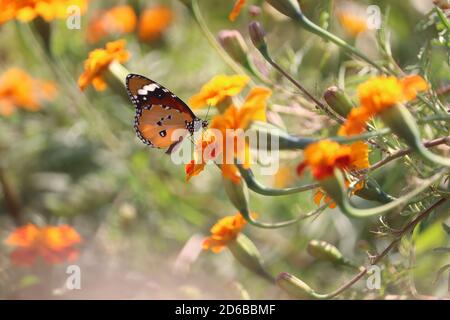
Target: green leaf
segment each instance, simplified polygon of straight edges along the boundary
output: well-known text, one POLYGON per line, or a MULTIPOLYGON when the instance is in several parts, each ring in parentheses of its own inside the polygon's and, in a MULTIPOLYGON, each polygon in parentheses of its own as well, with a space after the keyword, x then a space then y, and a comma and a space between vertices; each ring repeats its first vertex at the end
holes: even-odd
POLYGON ((450 236, 450 226, 446 225, 448 224, 442 223, 442 227, 448 236, 450 236))

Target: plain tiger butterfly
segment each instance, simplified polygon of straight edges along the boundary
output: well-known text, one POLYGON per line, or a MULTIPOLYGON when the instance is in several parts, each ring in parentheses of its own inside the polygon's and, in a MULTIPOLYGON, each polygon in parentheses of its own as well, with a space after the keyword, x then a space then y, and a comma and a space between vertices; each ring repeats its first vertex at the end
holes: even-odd
POLYGON ((187 104, 170 91, 158 83, 143 76, 136 74, 129 74, 126 79, 126 86, 128 94, 136 109, 134 127, 137 135, 142 142, 152 147, 167 149, 167 153, 171 153, 176 145, 180 143, 187 134, 192 134, 202 128, 207 127, 208 122, 196 117, 187 104), (177 141, 172 141, 172 134, 177 130, 186 130, 186 133, 180 135, 177 141))

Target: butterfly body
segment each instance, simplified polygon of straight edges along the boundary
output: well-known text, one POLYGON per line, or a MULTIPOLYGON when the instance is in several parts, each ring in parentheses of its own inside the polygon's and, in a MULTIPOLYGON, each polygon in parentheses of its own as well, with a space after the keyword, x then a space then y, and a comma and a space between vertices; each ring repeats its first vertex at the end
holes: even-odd
POLYGON ((136 109, 134 127, 137 135, 142 142, 152 147, 161 148, 168 148, 169 154, 176 145, 180 143, 186 135, 191 134, 207 126, 207 121, 198 118, 192 111, 183 101, 170 91, 158 83, 140 75, 134 74, 129 74, 126 79, 126 85, 128 94, 136 109))

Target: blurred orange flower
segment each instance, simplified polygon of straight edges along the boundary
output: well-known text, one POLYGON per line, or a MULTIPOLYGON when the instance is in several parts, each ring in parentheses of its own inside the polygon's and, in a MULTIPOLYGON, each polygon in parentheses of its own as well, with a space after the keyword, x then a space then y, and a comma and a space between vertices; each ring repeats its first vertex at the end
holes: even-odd
POLYGON ((144 10, 139 19, 138 34, 140 41, 150 42, 159 39, 172 23, 174 14, 170 8, 161 6, 159 7, 151 8, 144 10))
POLYGON ((292 169, 290 166, 284 165, 285 166, 280 166, 274 176, 274 186, 277 188, 285 188, 290 185, 291 185, 293 181, 296 177, 292 175, 292 169))
MULTIPOLYGON (((214 151, 214 158, 222 154, 222 160, 220 164, 222 175, 236 183, 240 182, 240 174, 238 168, 232 163, 227 163, 228 158, 232 159, 237 158, 243 165, 247 169, 250 165, 250 147, 246 141, 243 149, 239 149, 237 130, 246 130, 252 121, 258 120, 261 121, 266 121, 266 117, 265 112, 268 100, 272 93, 269 89, 261 87, 256 87, 251 90, 240 109, 233 105, 229 106, 223 114, 216 115, 212 120, 210 128, 218 131, 221 135, 221 139, 207 139, 205 144, 202 146, 202 150, 212 143, 217 144, 213 147, 209 147, 214 151), (228 150, 233 152, 232 158, 227 152, 227 146, 232 143, 229 141, 233 139, 234 150, 228 150), (220 141, 222 145, 217 145, 220 141)), ((200 173, 203 169, 205 164, 197 159, 186 166, 187 179, 200 173)))
POLYGON ((39 16, 48 21, 58 18, 66 18, 69 14, 67 9, 71 6, 77 6, 82 13, 86 11, 88 4, 88 0, 11 0, 2 0, 0 3, 0 25, 11 20, 16 19, 23 22, 28 22, 39 16))
POLYGON ((107 85, 103 78, 104 73, 112 62, 115 61, 122 63, 128 60, 130 55, 128 51, 125 49, 126 41, 122 39, 117 41, 106 43, 106 49, 96 49, 90 52, 88 58, 84 63, 84 71, 80 76, 78 80, 78 84, 81 90, 85 90, 88 85, 92 84, 96 90, 101 91, 106 89, 107 85))
POLYGON ((33 224, 29 224, 18 228, 10 234, 4 243, 16 249, 11 254, 11 259, 14 264, 22 266, 31 266, 36 260, 39 257, 43 258, 46 263, 51 264, 61 263, 65 261, 74 261, 78 258, 79 250, 73 247, 81 242, 81 237, 73 228, 67 225, 39 227, 33 224))
POLYGON ((245 75, 235 75, 231 76, 223 75, 217 75, 208 82, 202 86, 200 92, 190 98, 189 105, 193 108, 199 108, 211 105, 211 106, 215 106, 222 101, 227 97, 231 97, 236 95, 240 93, 242 89, 246 86, 249 81, 249 77, 245 75))
POLYGON ((235 21, 239 14, 245 4, 246 0, 237 0, 235 3, 233 8, 230 14, 229 15, 229 20, 231 21, 235 21))
POLYGON ((339 134, 347 136, 362 133, 366 128, 366 122, 372 117, 395 104, 410 101, 415 99, 419 91, 423 91, 428 89, 428 85, 423 78, 417 75, 413 75, 401 79, 391 76, 380 76, 370 79, 359 85, 357 90, 360 104, 359 108, 354 108, 348 116, 346 121, 339 131, 339 134))
POLYGON ((355 37, 359 35, 361 33, 367 30, 367 26, 366 17, 355 14, 350 12, 344 11, 343 11, 337 14, 340 23, 343 27, 351 36, 355 37))
MULTIPOLYGON (((362 141, 358 141, 349 145, 350 149, 350 162, 346 168, 350 170, 360 170, 368 168, 370 165, 368 157, 369 152, 368 145, 362 141)), ((324 193, 322 189, 318 189, 315 193, 313 197, 313 202, 320 206, 322 200, 328 202, 332 199, 324 193)), ((353 193, 357 191, 364 187, 364 181, 360 181, 352 190, 353 193)), ((335 208, 337 203, 331 202, 329 206, 331 208, 335 208)), ((344 184, 348 187, 351 183, 346 179, 344 184)))
POLYGON ((221 252, 227 245, 231 241, 235 240, 246 224, 247 222, 239 212, 232 216, 227 216, 221 219, 210 229, 211 235, 203 241, 203 249, 206 250, 210 249, 212 252, 217 253, 221 252))
POLYGON ((89 23, 87 36, 90 43, 94 43, 106 36, 114 34, 116 35, 131 32, 135 30, 137 22, 137 17, 132 7, 128 5, 120 5, 122 6, 117 6, 104 11, 100 12, 93 17, 89 23))
POLYGON ((7 116, 11 115, 18 108, 22 108, 29 111, 36 111, 40 109, 42 101, 47 101, 53 99, 56 94, 56 87, 53 82, 34 79, 21 69, 15 68, 11 68, 2 74, 0 78, 0 115, 7 116))
POLYGON ((297 173, 300 175, 307 166, 311 167, 313 176, 318 180, 324 179, 332 175, 333 175, 334 168, 347 169, 362 169, 368 166, 368 148, 366 144, 362 142, 357 142, 350 146, 346 145, 341 145, 336 142, 328 140, 321 140, 321 141, 308 145, 304 152, 305 159, 297 168, 297 173))

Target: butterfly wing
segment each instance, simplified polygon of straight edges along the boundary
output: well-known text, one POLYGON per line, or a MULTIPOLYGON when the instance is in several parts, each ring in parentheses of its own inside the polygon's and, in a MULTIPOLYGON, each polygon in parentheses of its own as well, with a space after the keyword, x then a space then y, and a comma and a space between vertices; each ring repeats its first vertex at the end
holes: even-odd
POLYGON ((127 91, 131 100, 136 107, 136 113, 134 126, 138 137, 145 143, 153 147, 162 148, 169 148, 171 151, 175 145, 181 142, 182 138, 190 132, 187 129, 187 124, 192 122, 196 117, 187 105, 179 98, 169 90, 157 83, 145 77, 135 74, 129 74, 126 79, 127 91), (176 132, 178 136, 172 136, 176 132))

